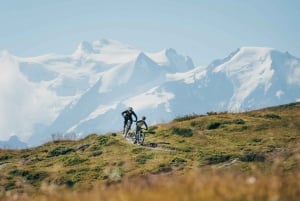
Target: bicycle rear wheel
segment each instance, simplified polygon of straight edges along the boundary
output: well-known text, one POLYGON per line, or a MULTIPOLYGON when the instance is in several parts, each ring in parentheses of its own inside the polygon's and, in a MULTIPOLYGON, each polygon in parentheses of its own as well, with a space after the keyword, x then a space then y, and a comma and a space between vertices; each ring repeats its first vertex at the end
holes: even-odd
POLYGON ((139 132, 137 140, 137 144, 139 145, 143 145, 145 136, 143 132, 139 132))

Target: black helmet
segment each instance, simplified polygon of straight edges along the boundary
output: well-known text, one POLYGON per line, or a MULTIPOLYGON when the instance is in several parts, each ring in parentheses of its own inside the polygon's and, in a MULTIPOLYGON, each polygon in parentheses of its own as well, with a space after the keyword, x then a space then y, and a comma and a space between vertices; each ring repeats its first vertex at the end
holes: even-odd
POLYGON ((146 120, 146 117, 144 116, 143 115, 142 120, 146 120))
POLYGON ((131 107, 128 108, 129 111, 133 111, 133 108, 131 107))

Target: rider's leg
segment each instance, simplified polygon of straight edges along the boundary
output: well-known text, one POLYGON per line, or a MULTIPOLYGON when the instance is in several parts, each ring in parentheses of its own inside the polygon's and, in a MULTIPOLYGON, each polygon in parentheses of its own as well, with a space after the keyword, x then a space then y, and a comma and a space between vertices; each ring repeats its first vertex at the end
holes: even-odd
POLYGON ((125 128, 127 125, 127 129, 124 129, 124 136, 127 137, 127 135, 131 128, 132 122, 132 120, 131 119, 127 119, 126 122, 125 128))
POLYGON ((127 118, 124 119, 123 132, 123 136, 125 133, 125 128, 127 124, 128 120, 127 118))

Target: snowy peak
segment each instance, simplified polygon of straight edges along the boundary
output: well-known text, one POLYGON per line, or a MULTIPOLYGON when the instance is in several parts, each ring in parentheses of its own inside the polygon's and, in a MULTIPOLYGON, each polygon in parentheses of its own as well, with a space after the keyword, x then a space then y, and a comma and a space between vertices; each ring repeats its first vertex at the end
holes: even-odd
POLYGON ((147 85, 147 86, 161 83, 164 79, 166 71, 165 69, 160 66, 154 61, 145 54, 145 53, 141 52, 136 58, 133 64, 130 78, 127 82, 134 83, 133 86, 138 86, 147 85))
POLYGON ((101 50, 115 50, 126 49, 130 49, 127 46, 117 41, 112 40, 108 39, 100 39, 102 40, 97 40, 90 43, 86 41, 82 41, 78 46, 75 52, 75 54, 99 54, 103 51, 101 50))
POLYGON ((113 40, 109 39, 100 39, 102 40, 97 40, 92 42, 93 49, 95 50, 99 53, 104 50, 105 51, 109 51, 113 52, 114 51, 127 50, 134 49, 127 45, 118 41, 113 40))
POLYGON ((154 53, 147 53, 145 54, 149 57, 154 61, 161 66, 165 68, 170 72, 176 73, 179 72, 184 72, 192 69, 195 67, 191 58, 186 56, 181 55, 176 52, 176 50, 169 48, 170 49, 166 49, 160 52, 154 53))
POLYGON ((139 66, 143 67, 144 66, 156 66, 158 65, 145 54, 146 53, 141 52, 137 57, 135 61, 135 66, 139 67, 139 66))
POLYGON ((74 54, 80 56, 86 55, 87 54, 91 54, 95 53, 95 52, 91 44, 86 41, 82 41, 79 45, 74 54))
POLYGON ((241 71, 242 70, 251 70, 258 65, 265 67, 270 67, 272 61, 270 56, 273 49, 269 48, 255 47, 242 47, 223 60, 223 63, 220 63, 219 66, 214 69, 214 72, 218 72, 223 71, 229 74, 233 74, 241 71))
MULTIPOLYGON (((274 102, 275 100, 289 98, 293 97, 293 102, 297 100, 299 95, 292 95, 283 89, 288 87, 287 85, 300 83, 300 66, 299 59, 297 59, 288 54, 277 51, 273 48, 259 47, 242 47, 237 50, 224 59, 213 62, 207 69, 211 71, 211 75, 216 74, 224 74, 227 80, 232 83, 233 93, 229 103, 228 109, 232 111, 240 111, 241 108, 250 107, 255 103, 257 105, 266 106, 266 102, 270 101, 274 102), (259 93, 261 97, 265 97, 264 101, 256 102, 259 98, 255 95, 259 93)), ((289 86, 293 88, 296 86, 289 86)))

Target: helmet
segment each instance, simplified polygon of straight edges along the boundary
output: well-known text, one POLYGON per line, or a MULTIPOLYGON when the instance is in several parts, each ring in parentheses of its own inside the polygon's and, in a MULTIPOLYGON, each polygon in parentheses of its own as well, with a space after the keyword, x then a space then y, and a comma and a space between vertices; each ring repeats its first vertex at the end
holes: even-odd
POLYGON ((146 117, 144 116, 143 115, 142 120, 146 120, 146 117))
POLYGON ((131 111, 134 109, 131 107, 129 107, 128 110, 131 111))

